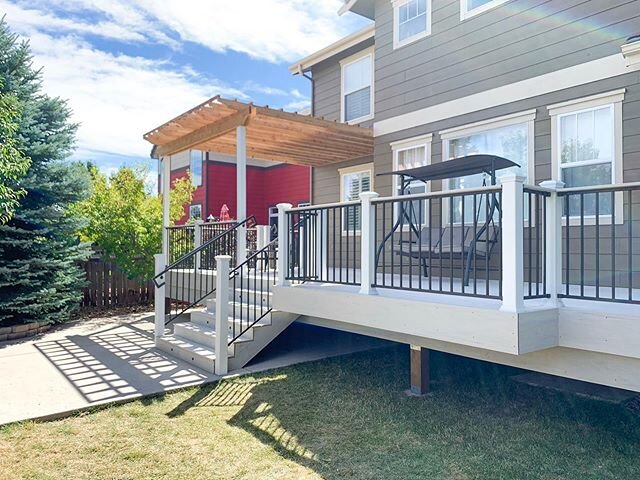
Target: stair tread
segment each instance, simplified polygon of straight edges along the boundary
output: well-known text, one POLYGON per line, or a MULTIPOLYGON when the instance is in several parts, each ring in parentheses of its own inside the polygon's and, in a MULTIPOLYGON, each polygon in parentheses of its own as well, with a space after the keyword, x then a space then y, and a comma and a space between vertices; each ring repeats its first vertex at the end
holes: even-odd
MULTIPOLYGON (((212 338, 216 338, 216 332, 214 327, 207 326, 190 322, 178 324, 183 328, 209 336, 212 338)), ((235 341, 240 342, 251 340, 241 337, 235 341)), ((229 333, 227 337, 230 341, 232 337, 229 333)), ((256 325, 259 326, 264 326, 262 325, 256 325)))
POLYGON ((215 351, 209 347, 205 345, 189 340, 183 337, 176 335, 171 334, 167 335, 163 335, 161 339, 174 346, 192 351, 194 354, 211 359, 215 360, 215 351))

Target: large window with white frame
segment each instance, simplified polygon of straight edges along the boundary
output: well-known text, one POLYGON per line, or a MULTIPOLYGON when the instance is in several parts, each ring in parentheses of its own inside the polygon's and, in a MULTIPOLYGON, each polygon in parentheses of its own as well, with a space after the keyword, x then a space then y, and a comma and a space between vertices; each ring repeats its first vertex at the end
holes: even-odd
MULTIPOLYGON (((622 183, 622 104, 625 90, 616 91, 553 105, 548 107, 552 120, 552 160, 555 179, 562 181, 566 187, 584 187, 622 183)), ((585 195, 582 203, 579 196, 572 196, 569 211, 570 216, 594 216, 596 212, 596 195, 585 195)), ((600 196, 598 200, 598 214, 603 215, 610 215, 613 208, 610 196, 600 196)))
MULTIPOLYGON (((360 193, 371 191, 372 187, 373 171, 373 164, 366 164, 345 168, 339 170, 340 178, 340 198, 342 202, 358 201, 360 193)), ((360 231, 361 223, 359 209, 348 209, 348 213, 342 216, 342 231, 360 231)))
POLYGON ((431 0, 393 0, 394 20, 394 48, 398 48, 418 40, 427 36, 431 33, 431 0))
POLYGON ((192 185, 198 187, 202 185, 202 174, 203 156, 203 152, 196 150, 190 150, 190 173, 192 185))
POLYGON ((373 88, 374 64, 373 49, 369 48, 353 56, 341 61, 342 80, 341 105, 341 115, 342 121, 349 123, 358 123, 373 118, 373 88))
MULTIPOLYGON (((402 171, 429 165, 431 157, 431 152, 432 134, 422 136, 391 143, 393 154, 394 171, 402 171)), ((401 220, 409 225, 409 219, 413 225, 422 225, 424 226, 428 224, 428 211, 425 200, 417 200, 404 205, 404 210, 407 217, 401 220)), ((404 195, 423 194, 428 192, 428 185, 424 182, 416 180, 409 183, 404 190, 404 195)), ((403 195, 402 186, 402 178, 399 176, 395 176, 395 182, 394 195, 399 196, 403 195)), ((394 213, 397 219, 398 212, 397 209, 394 213)))
POLYGON ((471 17, 484 12, 500 5, 504 3, 509 0, 460 0, 461 4, 461 21, 471 17))
MULTIPOLYGON (((487 154, 496 155, 513 161, 519 166, 497 171, 497 178, 515 174, 525 177, 525 183, 534 183, 533 155, 534 149, 534 132, 535 110, 532 110, 455 128, 440 132, 443 142, 444 159, 448 160, 475 154, 487 154)), ((477 174, 448 180, 442 187, 452 189, 477 188, 491 183, 490 177, 485 174, 477 174)), ((486 216, 485 205, 477 204, 475 212, 472 204, 474 199, 468 195, 465 199, 464 212, 464 223, 473 223, 474 217, 479 221, 484 221, 486 216)), ((462 200, 457 198, 454 202, 453 218, 455 223, 462 223, 462 200)))

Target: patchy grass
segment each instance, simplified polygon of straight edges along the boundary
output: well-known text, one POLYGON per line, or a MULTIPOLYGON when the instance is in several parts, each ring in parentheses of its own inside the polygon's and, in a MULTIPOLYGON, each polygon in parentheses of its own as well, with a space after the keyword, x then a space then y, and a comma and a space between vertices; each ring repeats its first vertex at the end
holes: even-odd
POLYGON ((433 354, 434 393, 425 398, 407 397, 408 355, 406 348, 394 348, 307 364, 226 381, 218 385, 184 391, 48 423, 14 425, 0 429, 0 478, 5 479, 330 479, 626 479, 637 478, 640 471, 640 419, 624 407, 540 390, 507 380, 516 370, 440 354, 433 354))

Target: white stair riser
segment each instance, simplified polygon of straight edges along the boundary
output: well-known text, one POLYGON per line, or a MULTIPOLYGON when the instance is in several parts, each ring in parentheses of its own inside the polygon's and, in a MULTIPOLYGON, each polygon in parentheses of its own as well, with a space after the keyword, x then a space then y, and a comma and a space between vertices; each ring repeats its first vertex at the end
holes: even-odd
MULTIPOLYGON (((196 324, 215 329, 215 317, 213 314, 202 312, 193 312, 191 315, 191 321, 196 324)), ((235 323, 235 331, 239 332, 241 328, 246 328, 247 323, 246 319, 241 320, 230 318, 228 322, 229 327, 228 330, 229 341, 234 331, 233 327, 235 323)), ((265 318, 257 325, 245 332, 240 338, 248 340, 253 339, 253 328, 258 328, 270 322, 265 318)))
POLYGON ((200 355, 189 350, 182 348, 164 340, 161 337, 157 339, 157 344, 159 349, 184 361, 188 363, 204 370, 210 373, 215 373, 215 360, 211 358, 200 355))

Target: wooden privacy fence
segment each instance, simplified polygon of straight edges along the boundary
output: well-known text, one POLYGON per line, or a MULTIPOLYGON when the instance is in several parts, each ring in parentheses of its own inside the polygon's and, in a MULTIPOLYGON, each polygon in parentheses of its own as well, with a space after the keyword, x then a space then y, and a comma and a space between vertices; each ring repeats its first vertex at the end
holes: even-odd
POLYGON ((82 265, 86 273, 88 284, 84 290, 82 309, 96 309, 126 306, 149 305, 153 303, 154 293, 153 280, 129 279, 125 273, 121 272, 115 263, 103 260, 100 256, 93 256, 82 265))

